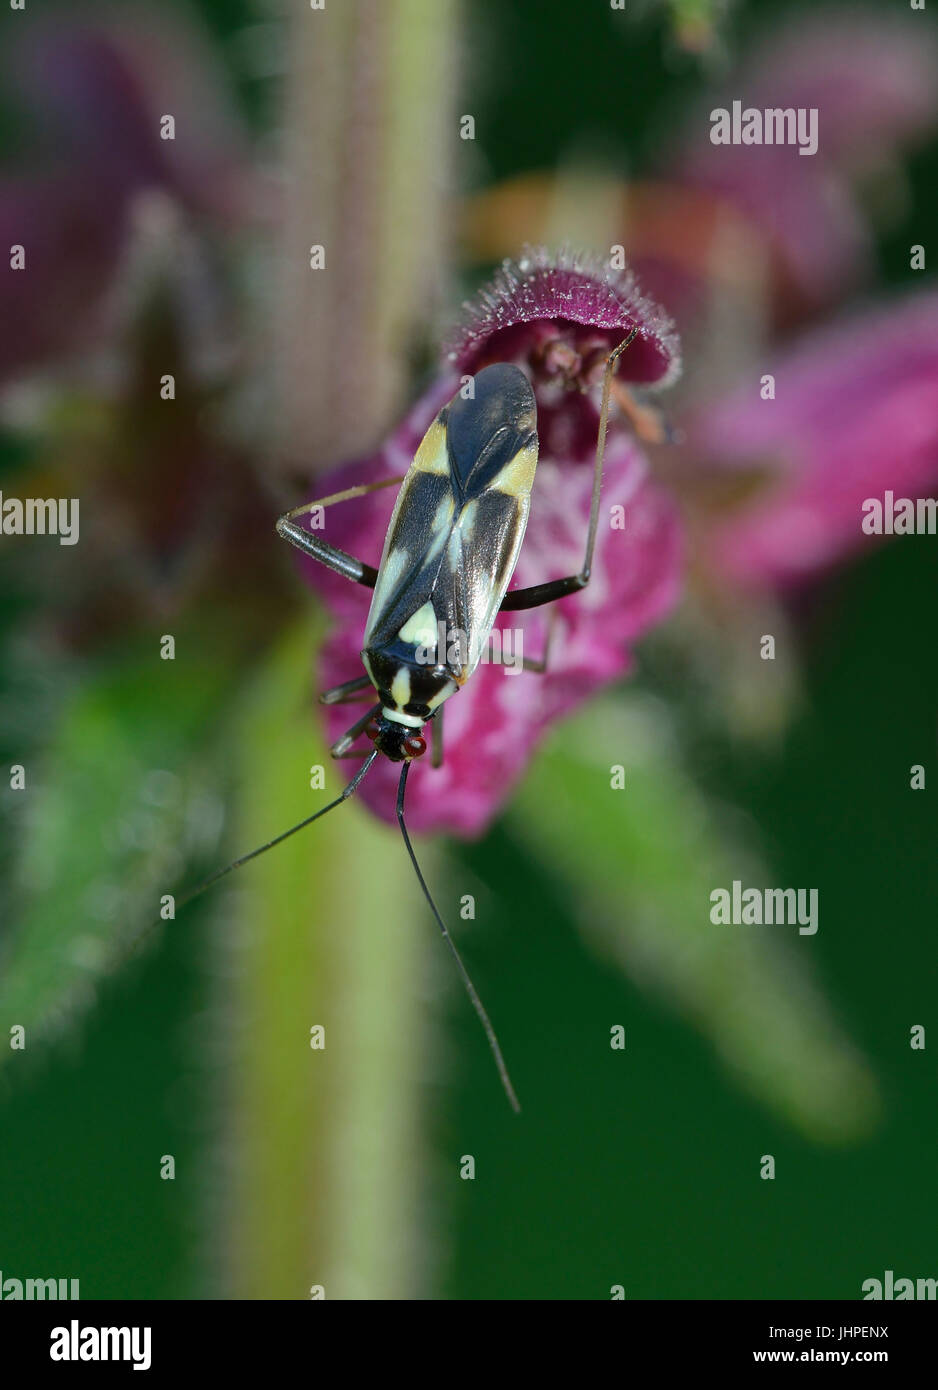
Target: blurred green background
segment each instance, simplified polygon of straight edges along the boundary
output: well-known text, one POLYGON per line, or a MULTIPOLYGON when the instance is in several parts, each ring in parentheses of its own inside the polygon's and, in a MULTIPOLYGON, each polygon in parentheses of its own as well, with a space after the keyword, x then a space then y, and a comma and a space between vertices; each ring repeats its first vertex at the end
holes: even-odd
MULTIPOLYGON (((777 740, 734 740, 731 728, 696 713, 673 649, 655 637, 622 699, 670 706, 681 765, 705 804, 731 806, 774 870, 770 881, 820 888, 820 932, 791 940, 879 1088, 879 1107, 839 1144, 744 1085, 716 1056, 710 1037, 656 991, 640 989, 581 928, 588 883, 572 880, 543 852, 534 807, 574 795, 564 740, 601 739, 609 723, 586 712, 572 730, 561 727, 508 812, 480 842, 428 853, 428 875, 451 910, 463 883, 479 895, 478 921, 456 924, 461 949, 497 1027, 525 1109, 519 1121, 502 1101, 480 1033, 406 876, 374 898, 389 957, 388 989, 403 991, 393 1012, 374 1021, 373 1051, 394 1045, 382 1029, 413 1031, 402 1058, 409 1098, 399 1099, 410 1137, 398 1138, 364 1183, 386 1237, 380 1282, 368 1283, 368 1260, 336 1295, 468 1299, 607 1298, 616 1283, 633 1299, 858 1298, 865 1277, 936 1275, 936 1071, 933 1048, 910 1052, 909 1028, 930 1025, 935 994, 936 818, 933 786, 938 698, 934 541, 919 536, 866 555, 816 587, 797 615, 801 695, 777 740), (909 767, 926 765, 927 791, 909 791, 909 767), (761 1155, 775 1155, 776 1181, 759 1180, 761 1155), (609 1050, 609 1029, 624 1024, 626 1051, 609 1050), (476 1180, 459 1179, 461 1155, 475 1155, 476 1180)), ((0 1267, 5 1275, 80 1276, 83 1297, 185 1298, 264 1293, 264 1285, 230 1270, 277 1259, 276 1248, 257 1254, 230 1185, 231 1096, 278 1092, 267 1140, 276 1147, 313 1083, 308 1054, 265 1081, 263 1043, 250 1081, 234 1079, 224 1045, 245 986, 227 945, 236 896, 199 902, 120 972, 101 970, 94 1007, 0 1071, 0 1267), (161 1154, 176 1156, 176 1181, 158 1180, 161 1154)), ((550 169, 571 143, 605 152, 627 129, 630 175, 650 169, 670 114, 704 84, 707 65, 677 51, 666 12, 651 5, 624 45, 609 40, 607 7, 473 0, 462 51, 459 106, 477 115, 477 188, 529 169, 550 169)), ((78 687, 111 677, 124 732, 181 774, 200 762, 200 785, 222 795, 241 777, 247 788, 237 823, 172 866, 182 880, 292 822, 274 771, 263 787, 235 768, 252 739, 281 759, 284 730, 257 722, 276 707, 309 724, 294 698, 313 600, 284 561, 269 608, 303 626, 285 646, 283 691, 271 696, 232 641, 245 576, 206 610, 197 599, 138 634, 141 645, 168 629, 182 646, 211 631, 201 655, 196 691, 162 744, 163 701, 126 673, 135 656, 127 636, 80 653, 78 687), (230 712, 230 686, 246 681, 251 693, 230 712)), ((74 744, 96 725, 86 710, 65 733, 51 655, 40 699, 12 659, 0 672, 4 765, 57 751, 38 779, 46 786, 97 752, 74 744)), ((910 283, 907 247, 936 229, 938 144, 934 140, 904 162, 911 198, 876 246, 880 286, 910 283)), ((266 883, 317 853, 332 853, 347 879, 375 876, 403 850, 353 811, 322 843, 268 858, 266 883)), ((253 130, 266 130, 276 101, 270 86, 244 73, 237 37, 258 15, 248 4, 202 2, 199 7, 253 130)), ((4 559, 4 651, 64 597, 4 559)), ((768 21, 798 11, 752 3, 737 6, 728 22, 731 52, 768 21)), ((606 904, 629 900, 626 838, 619 883, 610 857, 596 855, 597 888, 606 904)), ((23 906, 13 864, 23 829, 6 834, 4 908, 23 906)), ((341 895, 308 923, 315 937, 345 932, 341 895)), ((51 911, 61 925, 83 910, 59 878, 51 911)), ((23 466, 22 445, 6 435, 0 486, 23 466)), ((330 1144, 329 1118, 313 1119, 308 1154, 330 1144)), ((369 1145, 367 1103, 349 1144, 369 1145)), ((249 1103, 242 1124, 265 1123, 264 1104, 249 1103)), ((318 1282, 315 1239, 305 1258, 309 1283, 318 1282)), ((261 501, 257 533, 277 545, 261 501)), ((94 825, 74 828, 78 854, 94 825)), ((796 1062, 811 1073, 810 1044, 796 1062)), ((77 792, 72 809, 94 815, 77 792)))

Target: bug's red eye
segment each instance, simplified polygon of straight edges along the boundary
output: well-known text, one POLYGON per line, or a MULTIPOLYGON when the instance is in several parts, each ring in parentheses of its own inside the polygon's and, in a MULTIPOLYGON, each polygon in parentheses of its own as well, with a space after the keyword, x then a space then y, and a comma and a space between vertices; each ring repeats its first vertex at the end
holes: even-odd
POLYGON ((374 741, 377 737, 380 731, 380 726, 377 717, 373 717, 366 726, 364 731, 366 735, 370 740, 374 741))
POLYGON ((404 748, 407 756, 412 758, 421 756, 426 750, 426 740, 419 736, 418 735, 408 736, 404 743, 404 748))

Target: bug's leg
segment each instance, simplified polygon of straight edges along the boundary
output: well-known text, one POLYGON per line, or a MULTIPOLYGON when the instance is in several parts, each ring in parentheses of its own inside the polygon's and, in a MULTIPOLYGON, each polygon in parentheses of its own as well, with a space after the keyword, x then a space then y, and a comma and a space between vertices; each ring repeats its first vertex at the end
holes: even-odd
MULTIPOLYGON (((546 634, 543 655, 539 658, 522 657, 521 665, 523 670, 542 674, 546 672, 549 665, 550 653, 557 622, 557 615, 556 610, 552 610, 548 617, 546 634)), ((511 661, 505 659, 504 650, 499 658, 488 657, 493 664, 512 665, 511 661)))
POLYGON ((548 670, 552 644, 557 624, 557 612, 554 608, 548 615, 544 649, 542 655, 539 659, 523 657, 523 669, 542 674, 548 670))
POLYGON ((366 587, 374 588, 377 577, 377 569, 320 539, 297 524, 295 519, 317 508, 360 497, 403 481, 401 476, 351 488, 324 498, 306 503, 283 514, 276 522, 277 533, 306 554, 316 559, 340 575, 366 587))
POLYGON ((333 759, 344 757, 355 741, 363 732, 372 717, 380 711, 381 706, 379 702, 372 707, 342 736, 331 745, 330 754, 333 759))
POLYGON ((318 698, 320 703, 327 704, 341 704, 359 698, 373 687, 369 676, 363 675, 321 692, 318 698))
POLYGON ((587 585, 590 578, 599 518, 600 498, 611 387, 618 358, 633 340, 637 333, 637 328, 612 351, 607 359, 603 379, 599 424, 588 532, 583 566, 578 574, 509 592, 502 601, 500 611, 519 611, 543 605, 579 591, 587 585))
POLYGON ((443 726, 444 708, 441 704, 431 721, 431 766, 436 769, 442 766, 444 758, 444 735, 443 726))
POLYGON ((612 398, 631 426, 637 438, 643 442, 657 445, 677 442, 675 431, 660 408, 637 399, 634 392, 618 380, 613 380, 611 391, 612 398))

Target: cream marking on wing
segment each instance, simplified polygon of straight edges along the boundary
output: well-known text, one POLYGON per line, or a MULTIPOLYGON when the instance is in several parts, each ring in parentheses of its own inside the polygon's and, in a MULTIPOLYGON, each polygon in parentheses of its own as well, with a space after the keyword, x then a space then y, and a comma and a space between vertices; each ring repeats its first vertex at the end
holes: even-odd
POLYGON ((463 507, 449 536, 448 547, 448 555, 450 563, 454 571, 459 569, 463 562, 464 535, 469 537, 475 524, 478 511, 478 503, 474 498, 463 507))
POLYGON ((429 600, 408 619, 399 631, 398 636, 401 641, 418 647, 422 646, 434 651, 437 644, 437 618, 432 604, 429 600))
POLYGON ((464 532, 469 532, 474 525, 478 510, 478 502, 474 499, 466 504, 461 510, 457 524, 460 530, 464 532))
POLYGON ((409 554, 405 548, 399 547, 388 554, 381 568, 370 607, 365 636, 366 644, 379 616, 387 606, 410 562, 409 554))
POLYGON ((452 494, 448 494, 440 500, 432 525, 433 532, 448 532, 455 509, 455 502, 452 494))
POLYGON ((535 443, 527 448, 521 449, 499 472, 490 485, 493 489, 515 497, 527 496, 532 489, 538 455, 537 447, 535 443))
POLYGON ((458 525, 452 531, 449 537, 448 546, 448 556, 450 564, 455 573, 461 568, 463 552, 462 536, 458 525))
POLYGON ((412 466, 418 471, 429 474, 448 475, 449 470, 446 429, 444 424, 437 418, 429 427, 415 454, 412 466))

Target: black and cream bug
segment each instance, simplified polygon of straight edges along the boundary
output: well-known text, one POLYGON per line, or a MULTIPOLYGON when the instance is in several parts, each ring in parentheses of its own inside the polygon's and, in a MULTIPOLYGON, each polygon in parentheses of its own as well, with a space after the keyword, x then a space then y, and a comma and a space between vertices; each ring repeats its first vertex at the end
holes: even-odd
MULTIPOLYGON (((597 531, 610 392, 617 361, 638 333, 636 328, 605 359, 590 512, 582 567, 575 575, 508 592, 526 528, 538 456, 536 397, 525 373, 512 363, 495 363, 482 369, 443 407, 430 425, 405 476, 351 489, 298 507, 278 518, 276 530, 284 539, 344 577, 374 590, 360 652, 365 673, 325 692, 319 699, 332 705, 355 699, 370 689, 377 700, 330 749, 334 758, 363 757, 362 765, 336 799, 274 839, 218 871, 182 900, 187 902, 222 877, 323 816, 352 796, 379 755, 402 764, 397 800, 397 815, 404 842, 425 898, 450 949, 490 1043, 505 1091, 514 1109, 520 1109, 495 1032, 421 873, 404 821, 404 796, 410 764, 426 752, 425 729, 431 725, 434 763, 443 759, 442 721, 445 702, 457 694, 476 668, 499 613, 535 608, 579 591, 589 582, 597 531), (301 515, 400 483, 378 568, 331 545, 297 523, 301 515), (354 747, 362 736, 374 746, 354 747)), ((545 663, 524 661, 526 667, 543 670, 545 663)))
POLYGON ((516 563, 525 530, 537 458, 536 403, 525 373, 511 364, 493 364, 473 378, 471 395, 458 394, 442 409, 424 437, 400 491, 390 523, 366 627, 362 661, 382 705, 371 730, 377 750, 396 761, 413 755, 413 736, 472 675, 497 616, 516 563))

